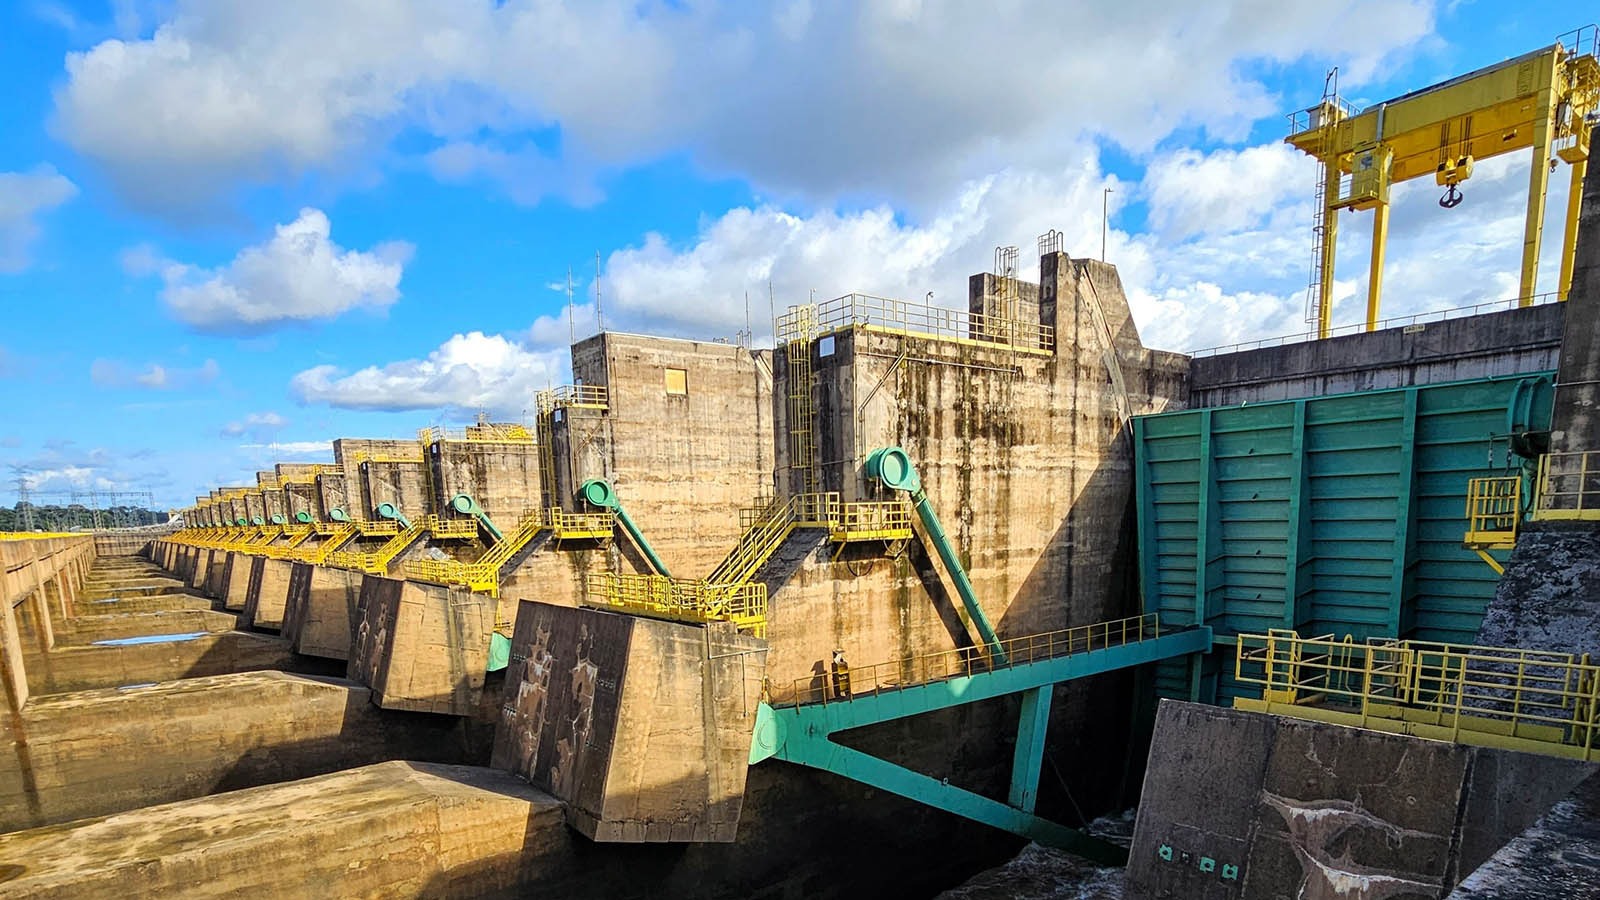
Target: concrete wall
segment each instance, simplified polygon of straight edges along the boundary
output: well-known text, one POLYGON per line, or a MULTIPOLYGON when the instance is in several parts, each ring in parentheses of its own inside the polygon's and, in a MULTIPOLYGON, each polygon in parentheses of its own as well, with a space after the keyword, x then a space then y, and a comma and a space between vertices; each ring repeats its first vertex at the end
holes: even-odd
POLYGON ((1352 896, 1350 885, 1381 883, 1387 893, 1358 895, 1400 898, 1438 898, 1592 772, 1594 766, 1560 759, 1451 744, 1313 722, 1163 700, 1159 711, 1124 888, 1127 900, 1204 900, 1352 896))
POLYGON ((1600 561, 1600 522, 1525 522, 1484 618, 1475 644, 1516 648, 1600 656, 1600 561))
POLYGON ((534 444, 497 443, 466 441, 435 441, 428 449, 428 463, 433 469, 433 482, 436 487, 431 503, 434 510, 443 510, 452 498, 462 492, 472 496, 501 530, 510 533, 524 514, 538 509, 543 504, 540 471, 540 448, 534 444))
POLYGON ((568 820, 579 832, 596 841, 651 842, 729 842, 735 838, 743 799, 750 742, 761 686, 763 643, 724 626, 698 626, 530 602, 518 612, 493 765, 511 771, 568 803, 568 820))
POLYGON ((560 447, 570 476, 562 479, 557 492, 566 497, 586 477, 611 477, 624 505, 673 574, 692 578, 708 574, 736 542, 739 535, 738 511, 771 483, 773 433, 769 354, 732 345, 603 332, 572 347, 574 377, 583 383, 607 386, 611 398, 603 435, 584 426, 585 410, 570 410, 560 447), (665 385, 666 369, 686 371, 687 394, 668 395, 665 385))
POLYGON ((274 672, 257 672, 188 679, 126 690, 101 690, 45 697, 27 706, 14 724, 26 735, 25 765, 0 766, 0 833, 314 775, 396 758, 444 762, 474 762, 461 723, 443 718, 385 713, 370 703, 367 690, 346 683, 274 672))
POLYGON ((1189 407, 1232 405, 1554 370, 1560 358, 1564 320, 1571 304, 1544 305, 1452 320, 1197 358, 1191 363, 1189 407))
MULTIPOLYGON (((1005 638, 1131 615, 1138 610, 1132 582, 1131 460, 1099 328, 1087 305, 1098 300, 1110 327, 1131 413, 1158 411, 1183 402, 1187 359, 1140 346, 1112 266, 1058 257, 1045 259, 1051 289, 1041 292, 1059 327, 1056 355, 1042 356, 968 344, 862 332, 834 334, 830 356, 813 343, 821 486, 852 499, 894 499, 866 484, 860 468, 871 449, 894 444, 906 448, 989 616, 1005 638)), ((786 692, 795 679, 807 680, 840 647, 854 666, 970 644, 975 639, 934 551, 917 539, 887 555, 880 544, 850 548, 837 558, 820 534, 800 534, 762 574, 771 589, 769 671, 776 692, 786 692)), ((779 354, 775 409, 783 432, 789 365, 779 354)), ((779 466, 789 463, 787 442, 778 442, 779 466)))
POLYGON ((353 518, 368 520, 377 519, 376 508, 383 503, 393 503, 408 519, 418 519, 437 510, 432 504, 427 484, 427 475, 424 463, 375 462, 364 462, 359 466, 361 503, 359 514, 354 510, 347 510, 353 518))
POLYGON ((1573 279, 1566 305, 1567 321, 1563 336, 1552 432, 1552 449, 1558 451, 1600 450, 1600 166, 1591 166, 1586 176, 1575 255, 1573 279))
POLYGON ((292 570, 281 634, 299 654, 337 660, 348 660, 359 612, 359 602, 364 575, 360 572, 296 562, 292 570))
POLYGON ((240 628, 277 630, 282 627, 294 563, 287 560, 258 557, 250 557, 251 573, 246 595, 246 601, 240 617, 240 628))
POLYGON ((441 586, 369 576, 362 581, 356 637, 348 668, 348 677, 373 689, 374 702, 387 709, 401 709, 461 716, 472 715, 479 707, 486 674, 490 637, 495 625, 496 600, 485 595, 441 586))
POLYGON ((349 485, 354 484, 358 486, 357 499, 359 500, 359 477, 352 480, 341 474, 320 474, 316 478, 317 517, 323 521, 332 521, 332 510, 341 509, 353 517, 357 517, 352 511, 349 485))

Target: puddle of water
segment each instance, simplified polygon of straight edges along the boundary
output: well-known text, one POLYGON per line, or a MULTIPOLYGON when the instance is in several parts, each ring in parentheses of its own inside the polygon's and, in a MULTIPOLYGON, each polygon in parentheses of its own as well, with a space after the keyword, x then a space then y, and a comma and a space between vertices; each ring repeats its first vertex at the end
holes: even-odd
POLYGON ((95 641, 93 644, 99 646, 120 646, 175 642, 189 641, 205 636, 207 632, 192 632, 192 633, 152 635, 95 641))
POLYGON ((128 691, 157 686, 155 685, 158 683, 152 682, 145 682, 119 686, 115 690, 122 691, 128 691))

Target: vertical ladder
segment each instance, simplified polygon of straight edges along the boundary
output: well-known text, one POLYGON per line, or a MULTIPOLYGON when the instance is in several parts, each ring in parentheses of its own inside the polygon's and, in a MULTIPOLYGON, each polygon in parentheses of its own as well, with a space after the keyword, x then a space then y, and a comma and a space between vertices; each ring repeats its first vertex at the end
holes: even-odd
POLYGON ((800 493, 812 493, 817 491, 816 450, 814 431, 814 395, 815 378, 811 362, 812 328, 811 308, 805 308, 803 317, 797 324, 797 335, 785 344, 788 367, 787 401, 789 446, 791 470, 798 470, 801 475, 800 493))
POLYGON ((1310 324, 1318 324, 1321 319, 1321 288, 1324 271, 1323 265, 1326 236, 1325 217, 1327 176, 1327 162, 1320 162, 1317 168, 1317 178, 1313 205, 1312 258, 1309 281, 1306 295, 1304 321, 1310 324))
POLYGON ((555 482, 555 470, 553 436, 553 418, 556 407, 554 391, 541 391, 537 397, 536 427, 541 479, 541 509, 549 509, 560 505, 558 500, 555 482))

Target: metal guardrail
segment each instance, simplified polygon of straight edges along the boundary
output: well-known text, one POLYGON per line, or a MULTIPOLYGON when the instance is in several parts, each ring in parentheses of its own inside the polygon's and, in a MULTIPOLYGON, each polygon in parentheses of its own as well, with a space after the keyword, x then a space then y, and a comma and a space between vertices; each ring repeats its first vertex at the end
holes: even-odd
POLYGON ((539 392, 536 396, 536 407, 541 414, 550 412, 555 409, 575 407, 599 409, 609 409, 609 400, 607 388, 601 385, 581 385, 565 385, 539 392))
POLYGON ((1600 758, 1596 737, 1600 727, 1600 671, 1588 655, 1391 639, 1339 640, 1330 635, 1304 639, 1292 631, 1276 630, 1261 634, 1240 634, 1234 672, 1239 683, 1260 685, 1263 699, 1240 698, 1234 705, 1480 745, 1502 747, 1590 760, 1600 758))
POLYGON ((677 579, 664 576, 609 573, 593 573, 587 576, 585 603, 592 606, 617 609, 646 616, 689 622, 730 621, 737 627, 758 637, 765 637, 768 595, 766 585, 757 583, 717 584, 701 580, 677 579))
POLYGON ((1519 528, 1522 512, 1522 478, 1518 476, 1499 476, 1469 479, 1466 514, 1468 526, 1463 543, 1469 547, 1508 548, 1514 545, 1519 528))
POLYGON ((428 515, 422 523, 432 537, 442 539, 471 539, 478 535, 479 524, 475 519, 463 517, 442 517, 435 515, 428 515))
POLYGON ((984 653, 986 648, 978 646, 925 653, 864 666, 856 666, 795 679, 788 695, 769 702, 776 707, 844 702, 960 677, 967 677, 1004 668, 1013 668, 1082 652, 1132 644, 1161 637, 1164 631, 1155 613, 1013 638, 1000 642, 1003 657, 984 653))
POLYGON ((1539 460, 1537 502, 1533 517, 1540 520, 1600 520, 1600 451, 1579 451, 1546 454, 1539 460))
MULTIPOLYGON (((1382 319, 1376 323, 1376 330, 1425 324, 1521 308, 1521 298, 1510 298, 1465 306, 1382 319)), ((1308 342, 1318 340, 1318 332, 1314 330, 1304 332, 1188 351, 1188 356, 1201 358, 1251 350, 1308 342)), ((1333 328, 1327 337, 1337 337, 1367 332, 1366 324, 1362 322, 1333 328)), ((1540 305, 1558 301, 1558 292, 1534 294, 1531 305, 1540 305)))
POLYGON ((777 342, 781 344, 796 340, 807 340, 836 331, 859 328, 927 338, 978 343, 1028 352, 1053 353, 1056 341, 1055 328, 1043 324, 857 293, 853 293, 817 304, 791 307, 777 322, 777 342))
POLYGON ((475 425, 460 427, 429 426, 418 430, 419 441, 426 446, 440 441, 477 443, 526 444, 535 444, 534 434, 526 426, 516 423, 480 423, 475 425))

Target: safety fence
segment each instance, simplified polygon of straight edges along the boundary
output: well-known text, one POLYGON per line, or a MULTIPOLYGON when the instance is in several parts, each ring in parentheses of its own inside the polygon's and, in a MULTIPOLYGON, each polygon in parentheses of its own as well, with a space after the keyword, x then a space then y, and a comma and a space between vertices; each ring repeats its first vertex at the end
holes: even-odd
POLYGON ((1028 352, 1054 353, 1056 339, 1054 327, 1040 323, 857 293, 853 293, 817 304, 791 307, 777 322, 777 342, 782 343, 810 339, 836 331, 859 328, 933 339, 972 342, 1028 352))

